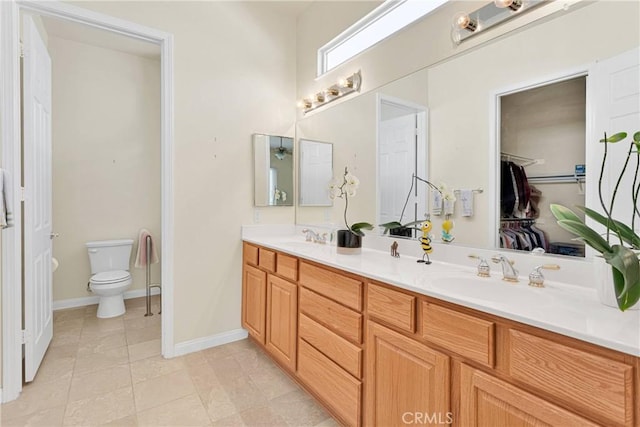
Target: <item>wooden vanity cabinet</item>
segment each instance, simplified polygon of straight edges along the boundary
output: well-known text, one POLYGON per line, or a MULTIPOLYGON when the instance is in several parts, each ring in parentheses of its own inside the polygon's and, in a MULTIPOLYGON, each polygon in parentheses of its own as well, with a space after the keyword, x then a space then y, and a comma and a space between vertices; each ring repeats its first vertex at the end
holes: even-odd
POLYGON ((452 425, 456 427, 479 426, 640 426, 640 359, 565 336, 409 291, 384 283, 370 282, 361 277, 254 245, 244 243, 242 325, 261 346, 344 425, 357 426, 452 425))
POLYGON ((267 281, 265 272, 246 263, 243 267, 243 284, 242 307, 242 326, 261 344, 265 344, 266 307, 267 281))
POLYGON ((448 424, 453 420, 450 408, 450 358, 446 355, 412 339, 369 320, 367 327, 366 354, 366 406, 365 425, 375 426, 405 426, 409 424, 448 424))
POLYGON ((459 418, 455 424, 466 427, 499 426, 520 427, 535 426, 586 427, 598 425, 582 417, 486 373, 463 364, 460 370, 460 405, 459 418))
POLYGON ((270 274, 267 277, 267 304, 266 331, 265 344, 268 351, 285 366, 293 372, 296 368, 297 326, 297 308, 298 300, 296 284, 270 274))

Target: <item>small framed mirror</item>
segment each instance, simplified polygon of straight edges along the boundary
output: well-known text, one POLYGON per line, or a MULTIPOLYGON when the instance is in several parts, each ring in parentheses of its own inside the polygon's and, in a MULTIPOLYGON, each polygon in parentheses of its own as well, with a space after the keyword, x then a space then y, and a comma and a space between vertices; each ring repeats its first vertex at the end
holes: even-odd
POLYGON ((293 138, 281 136, 253 134, 254 154, 254 182, 255 186, 254 201, 254 206, 293 206, 294 178, 293 171, 294 159, 293 138))
POLYGON ((300 139, 299 144, 300 159, 299 178, 299 195, 298 206, 332 206, 332 201, 329 196, 329 184, 333 176, 333 144, 330 143, 300 139))

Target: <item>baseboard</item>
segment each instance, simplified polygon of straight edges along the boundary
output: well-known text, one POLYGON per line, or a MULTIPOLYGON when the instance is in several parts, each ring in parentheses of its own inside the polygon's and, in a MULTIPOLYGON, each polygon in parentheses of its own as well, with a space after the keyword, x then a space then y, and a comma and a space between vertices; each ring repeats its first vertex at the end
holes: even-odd
MULTIPOLYGON (((87 296, 89 297, 84 297, 61 300, 53 301, 53 311, 59 310, 80 307, 98 304, 99 296, 87 296)), ((146 289, 135 289, 124 293, 124 299, 138 298, 146 296, 146 289)), ((151 288, 151 295, 156 295, 160 294, 160 288, 151 288)))
POLYGON ((226 332, 179 343, 174 346, 174 357, 175 357, 195 352, 244 339, 248 337, 248 332, 243 329, 237 329, 226 332))

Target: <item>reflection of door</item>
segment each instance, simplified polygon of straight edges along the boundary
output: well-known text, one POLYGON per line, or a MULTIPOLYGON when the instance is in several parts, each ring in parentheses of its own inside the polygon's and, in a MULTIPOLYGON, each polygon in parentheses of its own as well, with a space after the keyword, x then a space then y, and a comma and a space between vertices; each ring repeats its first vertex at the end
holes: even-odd
MULTIPOLYGON (((406 115, 385 120, 379 123, 379 184, 380 190, 379 195, 380 223, 384 223, 399 220, 411 183, 412 174, 416 172, 416 113, 406 115)), ((404 220, 412 220, 414 216, 414 202, 408 205, 404 220)))
POLYGON ((33 380, 53 336, 52 317, 52 249, 51 238, 52 234, 51 189, 52 182, 51 171, 51 61, 46 48, 30 16, 24 16, 24 23, 24 161, 24 181, 25 191, 24 214, 24 317, 26 333, 25 356, 25 381, 29 382, 33 380))
POLYGON ((276 191, 278 183, 277 182, 278 175, 277 173, 277 169, 273 168, 269 168, 269 178, 268 182, 269 192, 269 205, 276 205, 278 201, 276 198, 276 191))
POLYGON ((301 147, 301 162, 300 181, 300 204, 307 206, 326 206, 331 204, 328 194, 328 190, 329 184, 332 178, 332 144, 304 141, 304 148, 301 147))
MULTIPOLYGON (((605 201, 610 200, 610 196, 628 153, 630 142, 634 133, 640 130, 640 47, 617 56, 597 63, 589 76, 593 79, 594 99, 594 118, 593 133, 587 144, 587 154, 590 167, 587 171, 589 175, 587 182, 595 184, 589 186, 587 206, 599 206, 597 188, 598 176, 603 153, 602 144, 597 144, 605 132, 609 135, 623 131, 630 134, 624 143, 610 144, 608 148, 608 159, 603 182, 603 197, 605 201)), ((620 191, 617 197, 612 216, 630 225, 633 206, 633 202, 628 191, 632 186, 636 166, 631 162, 620 185, 620 191)), ((592 222, 589 224, 604 232, 604 228, 592 222)), ((640 221, 635 222, 635 231, 640 232, 640 221)))

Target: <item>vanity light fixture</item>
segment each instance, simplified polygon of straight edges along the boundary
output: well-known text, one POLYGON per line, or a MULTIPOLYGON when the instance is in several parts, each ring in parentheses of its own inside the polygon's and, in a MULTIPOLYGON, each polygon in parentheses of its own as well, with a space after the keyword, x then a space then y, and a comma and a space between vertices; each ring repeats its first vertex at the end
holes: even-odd
POLYGON ((319 92, 314 95, 310 95, 299 101, 296 105, 306 113, 356 91, 360 91, 362 80, 360 70, 350 76, 341 79, 335 84, 322 91, 319 92))
POLYGON ((466 39, 504 22, 522 13, 527 12, 549 0, 495 0, 470 13, 461 12, 455 15, 452 23, 451 36, 455 44, 459 44, 466 39))

